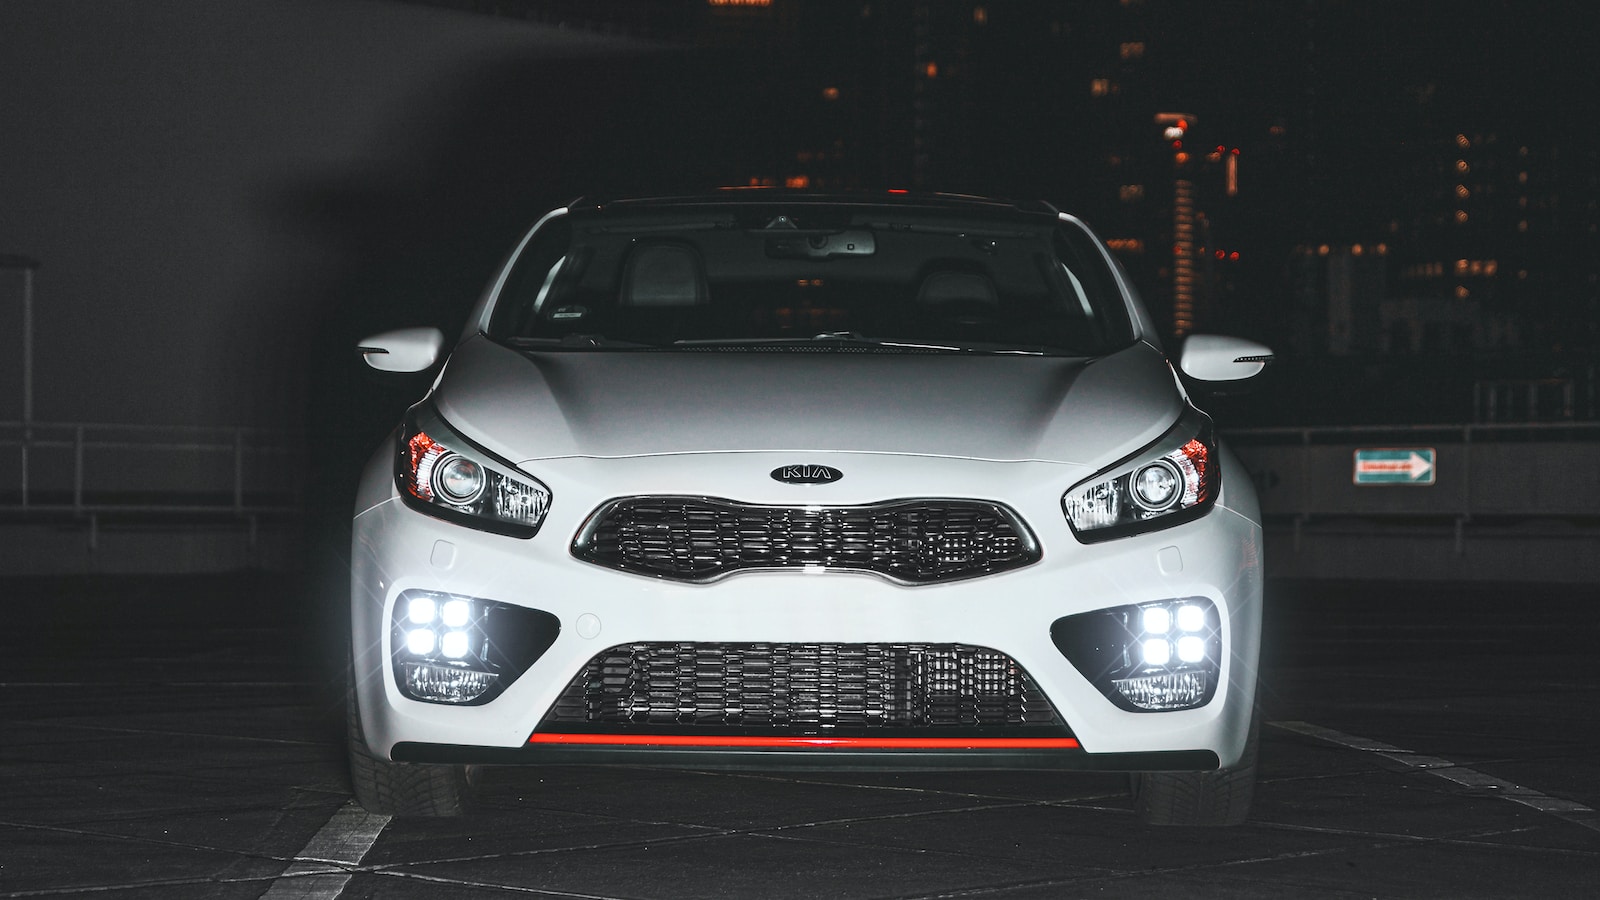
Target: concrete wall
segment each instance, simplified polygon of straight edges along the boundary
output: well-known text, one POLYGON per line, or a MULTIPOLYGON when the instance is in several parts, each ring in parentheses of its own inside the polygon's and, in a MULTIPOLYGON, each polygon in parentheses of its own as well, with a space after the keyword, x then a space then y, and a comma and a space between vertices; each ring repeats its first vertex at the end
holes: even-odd
POLYGON ((1232 445, 1257 486, 1268 531, 1269 571, 1278 576, 1402 580, 1600 583, 1600 426, 1558 429, 1441 430, 1340 435, 1308 432, 1304 441, 1284 443, 1294 435, 1237 435, 1232 445), (1435 481, 1430 485, 1355 485, 1354 453, 1364 447, 1417 447, 1435 450, 1435 481))

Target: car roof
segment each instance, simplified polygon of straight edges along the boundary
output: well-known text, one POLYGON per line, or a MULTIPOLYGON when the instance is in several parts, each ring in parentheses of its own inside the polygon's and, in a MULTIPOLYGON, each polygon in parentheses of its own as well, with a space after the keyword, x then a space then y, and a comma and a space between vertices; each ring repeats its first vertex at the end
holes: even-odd
POLYGON ((634 198, 579 197, 566 206, 573 211, 583 209, 595 212, 660 211, 712 206, 721 207, 809 206, 880 208, 892 208, 961 214, 1000 215, 1057 215, 1057 209, 1043 201, 1018 202, 974 195, 903 190, 827 192, 771 187, 731 187, 703 193, 634 198))

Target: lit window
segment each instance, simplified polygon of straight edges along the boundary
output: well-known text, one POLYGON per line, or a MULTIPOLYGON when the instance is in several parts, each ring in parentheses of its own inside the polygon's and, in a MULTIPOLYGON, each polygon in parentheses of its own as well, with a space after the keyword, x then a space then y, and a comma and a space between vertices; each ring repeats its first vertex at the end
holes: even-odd
POLYGON ((1111 80, 1107 78, 1097 78, 1092 80, 1091 85, 1091 95, 1095 97, 1104 97, 1113 93, 1113 86, 1111 80))
POLYGON ((1145 186, 1141 184, 1120 185, 1119 192, 1119 198, 1124 202, 1135 202, 1144 198, 1145 192, 1145 186))
POLYGON ((834 101, 838 100, 840 96, 840 90, 836 87, 831 86, 823 89, 822 95, 825 100, 830 101, 834 101))
POLYGON ((1458 224, 1463 224, 1467 222, 1469 217, 1466 211, 1462 210, 1456 210, 1454 216, 1454 221, 1458 224))
POLYGON ((803 189, 808 187, 810 183, 809 177, 805 175, 788 176, 785 181, 785 187, 793 189, 803 189))
POLYGON ((1455 139, 1457 146, 1464 149, 1471 146, 1471 142, 1465 134, 1457 134, 1455 139))
POLYGON ((1465 174, 1470 171, 1470 165, 1464 160, 1457 160, 1455 163, 1455 170, 1459 173, 1465 174))
POLYGON ((1518 221, 1518 225, 1517 227, 1519 232, 1527 232, 1529 229, 1529 224, 1526 220, 1518 221))
POLYGON ((1119 45, 1119 54, 1122 59, 1127 60, 1139 59, 1143 57, 1145 50, 1145 42, 1124 42, 1119 45))
POLYGON ((1470 291, 1463 285, 1457 285, 1454 290, 1454 294, 1457 299, 1467 299, 1470 295, 1470 291))
POLYGON ((939 72, 937 63, 930 61, 923 66, 922 71, 923 76, 929 79, 933 79, 937 77, 939 72))
POLYGON ((1466 199, 1470 197, 1470 191, 1464 184, 1457 184, 1455 188, 1455 193, 1458 198, 1462 199, 1466 199))
POLYGON ((988 14, 985 6, 979 5, 974 8, 973 13, 973 19, 974 23, 980 26, 988 24, 988 14))
POLYGON ((1529 174, 1525 171, 1518 173, 1517 180, 1519 184, 1527 184, 1529 179, 1529 174))

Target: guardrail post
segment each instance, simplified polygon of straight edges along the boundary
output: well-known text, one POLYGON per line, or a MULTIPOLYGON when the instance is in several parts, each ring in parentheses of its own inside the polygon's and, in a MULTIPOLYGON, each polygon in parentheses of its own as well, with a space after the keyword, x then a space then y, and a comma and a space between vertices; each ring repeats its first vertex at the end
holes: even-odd
POLYGON ((1314 486, 1311 471, 1311 429, 1301 429, 1302 452, 1300 456, 1300 479, 1301 483, 1300 502, 1300 510, 1294 519, 1293 536, 1293 548, 1297 556, 1301 548, 1302 529, 1309 517, 1312 504, 1311 492, 1314 486))
POLYGON ((0 268, 19 268, 22 273, 23 283, 21 335, 22 373, 22 411, 20 453, 21 483, 20 506, 25 509, 29 506, 29 489, 30 485, 29 462, 34 420, 34 361, 34 272, 40 265, 37 260, 21 255, 0 254, 0 268))
POLYGON ((29 485, 30 481, 29 468, 29 463, 31 436, 31 429, 24 425, 21 433, 20 448, 21 491, 20 498, 20 505, 25 511, 29 506, 29 485))
POLYGON ((1458 556, 1464 554, 1464 525, 1471 521, 1472 471, 1471 463, 1473 426, 1469 424, 1463 426, 1462 459, 1462 500, 1461 513, 1456 522, 1455 535, 1455 551, 1458 556))
POLYGON ((84 491, 85 447, 85 427, 80 424, 75 427, 74 434, 74 466, 73 499, 74 515, 82 515, 84 503, 83 496, 84 491))
POLYGON ((244 491, 243 487, 244 473, 244 438, 242 429, 234 429, 234 507, 236 515, 242 515, 244 507, 244 491))

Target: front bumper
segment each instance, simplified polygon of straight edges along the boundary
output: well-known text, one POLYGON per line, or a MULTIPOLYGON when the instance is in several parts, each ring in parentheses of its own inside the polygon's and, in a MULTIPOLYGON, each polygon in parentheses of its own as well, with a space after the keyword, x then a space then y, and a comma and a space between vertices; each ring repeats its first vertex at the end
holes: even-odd
POLYGON ((363 730, 374 753, 402 761, 466 763, 641 763, 734 768, 1056 768, 1102 770, 1199 770, 1231 765, 1242 753, 1254 702, 1261 611, 1260 530, 1253 515, 1231 509, 1227 489, 1210 515, 1173 528, 1092 545, 1074 539, 1058 505, 1064 490, 1091 473, 1082 467, 1035 462, 995 463, 863 454, 807 454, 808 461, 838 466, 852 475, 838 484, 798 487, 773 483, 766 474, 794 454, 724 454, 711 466, 700 456, 540 462, 535 473, 555 495, 549 518, 535 539, 522 540, 481 532, 420 514, 397 501, 386 453, 379 453, 366 474, 353 536, 351 633, 363 730), (962 746, 745 745, 708 736, 695 743, 529 743, 562 691, 594 655, 615 644, 664 641, 745 643, 756 642, 923 643, 983 646, 1009 655, 1028 673, 1066 723, 1075 746, 1004 746, 976 740, 962 746), (746 572, 706 584, 669 581, 605 568, 572 558, 571 543, 590 511, 614 497, 671 493, 729 497, 752 503, 863 504, 930 494, 929 483, 949 497, 953 474, 963 496, 1004 502, 1019 513, 1039 540, 1043 559, 1023 569, 961 581, 908 587, 868 573, 746 572), (1064 616, 1129 604, 1187 597, 1204 597, 1218 609, 1223 645, 1216 695, 1199 708, 1159 713, 1119 710, 1052 643, 1050 625, 1064 616), (539 610, 560 622, 560 633, 536 661, 491 701, 474 707, 424 703, 404 697, 394 678, 390 626, 396 601, 408 590, 438 591, 539 610))

